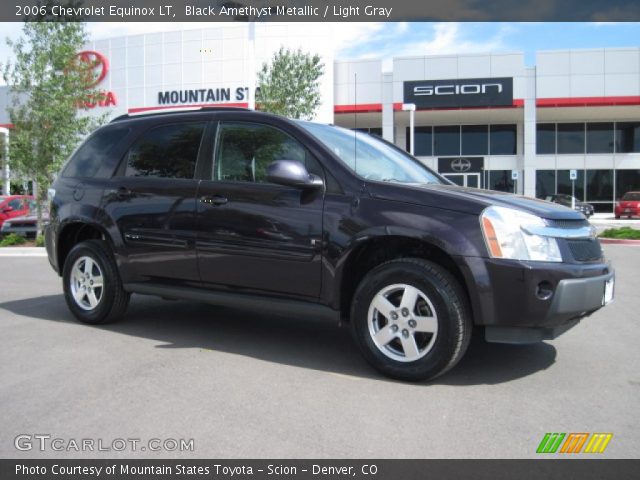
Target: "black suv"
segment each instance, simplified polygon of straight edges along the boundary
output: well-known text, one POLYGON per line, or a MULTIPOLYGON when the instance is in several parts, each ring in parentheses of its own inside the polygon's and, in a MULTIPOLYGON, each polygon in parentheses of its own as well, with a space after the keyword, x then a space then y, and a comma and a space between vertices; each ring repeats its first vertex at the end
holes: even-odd
POLYGON ((91 134, 69 159, 51 189, 50 221, 45 232, 50 265, 62 276, 65 299, 72 313, 81 321, 97 325, 123 316, 132 293, 330 317, 350 324, 355 340, 366 359, 381 372, 403 380, 431 379, 453 367, 464 354, 475 326, 482 327, 488 342, 528 343, 553 338, 612 300, 614 272, 603 256, 595 231, 582 214, 559 205, 505 193, 457 187, 393 145, 375 137, 333 126, 297 121, 244 109, 203 109, 196 111, 120 117, 91 134))

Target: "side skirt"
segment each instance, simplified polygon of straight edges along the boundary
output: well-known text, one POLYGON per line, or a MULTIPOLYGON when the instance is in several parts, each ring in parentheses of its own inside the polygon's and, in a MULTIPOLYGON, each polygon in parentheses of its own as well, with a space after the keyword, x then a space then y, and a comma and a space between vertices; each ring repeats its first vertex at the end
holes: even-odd
POLYGON ((336 322, 340 322, 340 312, 332 309, 327 306, 315 303, 296 300, 285 299, 242 293, 232 293, 185 287, 167 286, 151 284, 129 283, 122 286, 127 292, 139 294, 152 295, 172 299, 191 300, 220 306, 260 310, 287 315, 298 315, 311 316, 336 322))

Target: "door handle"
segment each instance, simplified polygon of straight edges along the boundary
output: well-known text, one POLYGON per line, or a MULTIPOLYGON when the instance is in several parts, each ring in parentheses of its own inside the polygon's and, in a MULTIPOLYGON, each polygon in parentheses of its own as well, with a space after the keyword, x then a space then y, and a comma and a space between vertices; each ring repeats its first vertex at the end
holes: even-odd
POLYGON ((216 206, 223 205, 227 203, 228 203, 228 199, 225 197, 218 195, 215 195, 211 196, 204 196, 200 198, 200 202, 203 203, 216 206))

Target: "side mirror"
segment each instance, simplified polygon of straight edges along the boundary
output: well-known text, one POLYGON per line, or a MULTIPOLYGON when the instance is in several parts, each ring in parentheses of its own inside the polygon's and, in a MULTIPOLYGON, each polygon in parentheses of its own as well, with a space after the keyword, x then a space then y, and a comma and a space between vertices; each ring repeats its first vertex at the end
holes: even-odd
POLYGON ((5 206, 7 207, 3 207, 2 210, 3 213, 8 213, 14 210, 13 207, 9 206, 5 206))
POLYGON ((320 188, 324 185, 322 179, 316 175, 309 174, 305 166, 301 162, 290 160, 279 160, 273 162, 267 166, 266 173, 266 179, 270 182, 291 187, 307 189, 315 189, 320 188))

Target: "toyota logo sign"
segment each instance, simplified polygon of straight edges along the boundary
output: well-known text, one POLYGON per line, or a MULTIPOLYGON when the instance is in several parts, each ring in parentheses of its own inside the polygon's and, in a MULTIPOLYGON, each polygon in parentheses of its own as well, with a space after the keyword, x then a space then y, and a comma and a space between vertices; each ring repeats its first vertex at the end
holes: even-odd
POLYGON ((82 68, 86 76, 86 88, 94 87, 104 80, 108 72, 109 67, 107 58, 95 51, 81 51, 73 59, 74 64, 82 68))
MULTIPOLYGON (((80 52, 74 56, 71 62, 72 66, 78 68, 82 75, 85 88, 89 90, 101 83, 106 78, 109 68, 109 64, 107 58, 99 52, 86 50, 80 52)), ((115 92, 111 91, 100 91, 98 92, 89 92, 82 98, 78 99, 77 104, 77 108, 88 109, 92 109, 96 107, 108 107, 117 105, 115 92)))
POLYGON ((470 170, 471 168, 471 161, 465 158, 457 158, 451 161, 451 169, 456 172, 466 172, 470 170))

